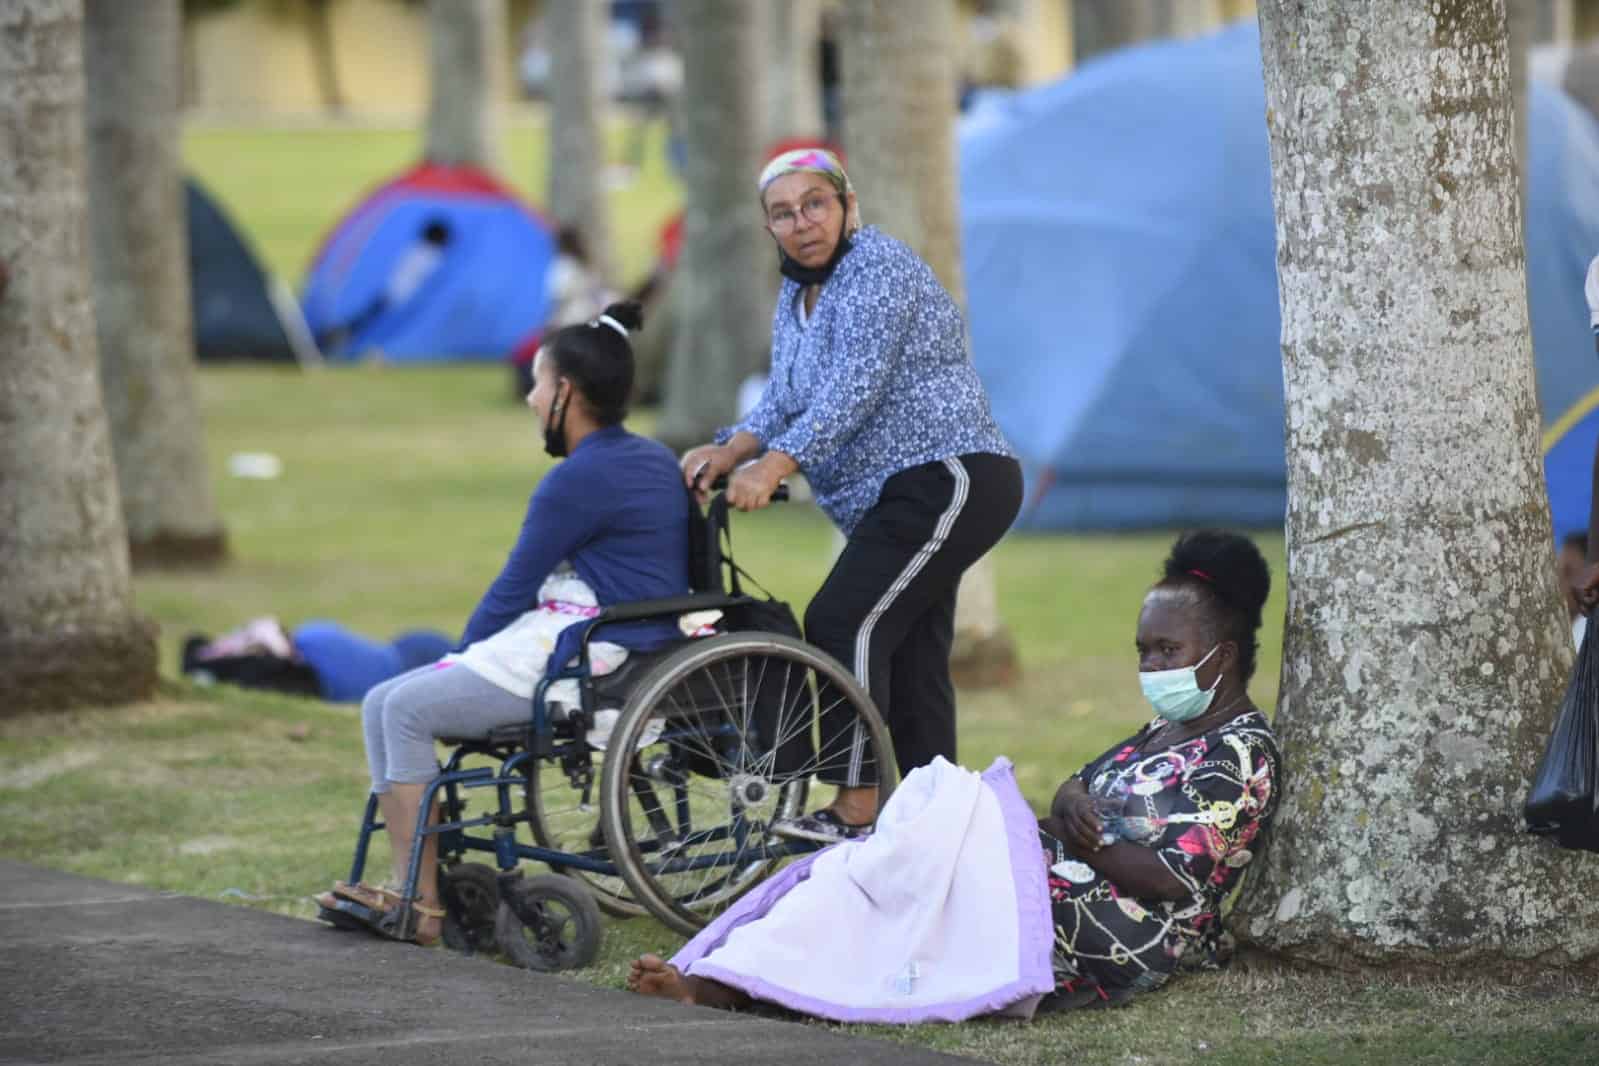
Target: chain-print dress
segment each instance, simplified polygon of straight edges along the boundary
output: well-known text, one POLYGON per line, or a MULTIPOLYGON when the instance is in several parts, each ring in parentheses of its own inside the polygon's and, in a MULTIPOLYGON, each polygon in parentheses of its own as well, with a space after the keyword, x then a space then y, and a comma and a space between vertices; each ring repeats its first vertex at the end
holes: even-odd
POLYGON ((1051 862, 1049 882, 1055 928, 1054 963, 1058 982, 1067 989, 1085 978, 1107 990, 1138 992, 1161 986, 1181 963, 1185 968, 1214 965, 1221 930, 1220 907, 1253 857, 1252 845, 1276 808, 1280 755, 1268 721, 1256 710, 1170 748, 1140 749, 1163 722, 1158 719, 1085 766, 1077 775, 1092 796, 1119 798, 1122 815, 1104 819, 1107 832, 1150 848, 1189 894, 1175 901, 1135 899, 1068 854, 1058 840, 1042 834, 1051 862))

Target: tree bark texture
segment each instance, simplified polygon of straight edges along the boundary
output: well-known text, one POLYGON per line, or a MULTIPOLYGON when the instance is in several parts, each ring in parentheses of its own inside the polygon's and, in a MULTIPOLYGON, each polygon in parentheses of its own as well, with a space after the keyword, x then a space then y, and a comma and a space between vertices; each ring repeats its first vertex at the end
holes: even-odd
MULTIPOLYGON (((953 129, 956 88, 956 12, 953 0, 856 0, 845 7, 841 49, 844 121, 850 175, 858 196, 862 219, 910 245, 928 264, 958 302, 964 304, 958 221, 958 200, 953 129)), ((1017 670, 1015 646, 1000 617, 992 562, 985 558, 965 574, 957 606, 956 641, 951 665, 959 682, 968 686, 1008 683, 1017 670)))
POLYGON ((87 0, 84 21, 92 270, 103 397, 111 428, 124 519, 133 565, 210 565, 226 557, 226 539, 212 492, 195 387, 191 300, 179 146, 181 19, 178 0, 154 0, 136 5, 117 0, 87 0))
POLYGON ((761 0, 765 22, 763 35, 767 43, 765 70, 765 123, 762 150, 779 141, 796 138, 820 138, 824 131, 822 112, 819 59, 821 12, 820 0, 761 0))
POLYGON ((552 215, 561 226, 573 226, 581 233, 590 262, 601 277, 612 277, 611 237, 605 184, 604 75, 606 60, 605 29, 609 7, 605 0, 560 0, 547 6, 547 28, 550 47, 549 114, 549 202, 552 215))
POLYGON ((1260 4, 1260 16, 1278 244, 1288 463, 1288 601, 1278 730, 1286 762, 1284 798, 1270 842, 1233 917, 1243 942, 1290 959, 1341 967, 1384 965, 1468 973, 1585 964, 1599 956, 1599 911, 1592 856, 1560 851, 1523 833, 1522 805, 1573 658, 1551 560, 1552 533, 1539 455, 1540 425, 1530 348, 1503 0, 1400 0, 1387 4, 1260 4))
POLYGON ((1074 62, 1079 64, 1100 54, 1116 50, 1157 35, 1161 0, 1072 0, 1072 29, 1074 62))
POLYGON ((758 34, 758 10, 744 0, 675 0, 669 11, 684 66, 681 118, 686 158, 684 248, 671 284, 682 287, 679 321, 666 380, 665 405, 656 435, 678 450, 709 440, 714 430, 735 420, 739 381, 769 367, 770 322, 777 283, 776 252, 763 229, 756 185, 760 167, 762 42, 758 34))
POLYGON ((500 94, 498 87, 503 65, 499 55, 508 30, 504 0, 428 0, 429 55, 431 84, 425 151, 428 161, 445 165, 467 164, 498 172, 500 168, 500 94))
POLYGON ((0 261, 10 282, 0 296, 0 593, 0 714, 144 698, 156 682, 155 628, 133 613, 127 551, 106 417, 101 402, 91 292, 86 195, 82 10, 81 0, 11 0, 0 10, 0 163, 0 261))

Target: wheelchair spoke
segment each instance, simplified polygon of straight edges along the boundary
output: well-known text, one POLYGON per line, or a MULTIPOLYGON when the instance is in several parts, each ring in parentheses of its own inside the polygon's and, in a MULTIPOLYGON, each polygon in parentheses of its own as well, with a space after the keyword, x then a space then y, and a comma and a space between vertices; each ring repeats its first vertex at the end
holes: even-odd
POLYGON ((604 765, 604 816, 621 874, 650 910, 675 929, 688 934, 788 859, 812 849, 771 832, 779 820, 804 812, 806 794, 818 773, 838 782, 857 744, 852 726, 865 719, 869 753, 886 737, 866 694, 842 666, 796 639, 775 634, 732 634, 688 645, 632 696, 618 725, 618 739, 604 765))

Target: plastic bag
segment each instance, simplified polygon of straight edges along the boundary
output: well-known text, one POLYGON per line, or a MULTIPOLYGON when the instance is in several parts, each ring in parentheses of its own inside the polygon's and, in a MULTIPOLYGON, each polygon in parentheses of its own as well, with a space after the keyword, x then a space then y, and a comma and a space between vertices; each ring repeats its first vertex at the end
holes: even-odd
POLYGON ((1528 832, 1549 836, 1559 846, 1578 850, 1599 851, 1599 638, 1595 638, 1596 625, 1587 626, 1550 741, 1534 775, 1524 810, 1528 832))

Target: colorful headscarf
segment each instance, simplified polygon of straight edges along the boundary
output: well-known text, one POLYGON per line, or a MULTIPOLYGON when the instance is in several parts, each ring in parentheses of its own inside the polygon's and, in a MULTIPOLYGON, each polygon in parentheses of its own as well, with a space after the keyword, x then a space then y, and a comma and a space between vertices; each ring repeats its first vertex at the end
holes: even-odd
POLYGON ((825 149, 818 147, 806 147, 783 152, 772 158, 762 171, 758 180, 758 191, 762 196, 773 182, 787 174, 799 172, 816 173, 826 176, 839 192, 846 194, 851 190, 850 182, 837 156, 825 149))
MULTIPOLYGON (((763 169, 758 180, 758 194, 762 197, 771 184, 780 178, 793 173, 814 173, 824 176, 844 199, 847 205, 854 192, 852 184, 837 155, 827 149, 812 146, 785 151, 774 157, 763 169)), ((858 207, 847 207, 845 234, 852 233, 861 227, 858 207)))

